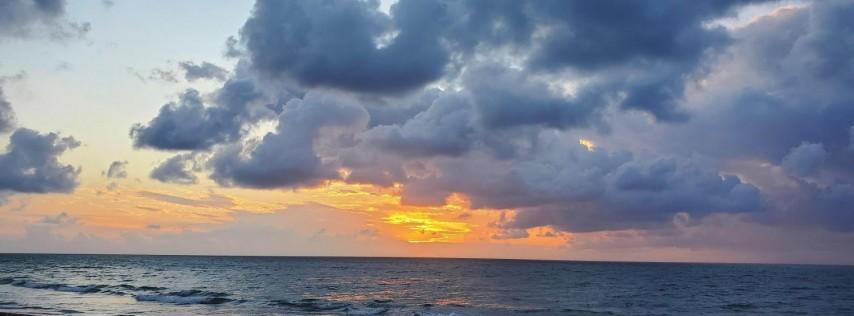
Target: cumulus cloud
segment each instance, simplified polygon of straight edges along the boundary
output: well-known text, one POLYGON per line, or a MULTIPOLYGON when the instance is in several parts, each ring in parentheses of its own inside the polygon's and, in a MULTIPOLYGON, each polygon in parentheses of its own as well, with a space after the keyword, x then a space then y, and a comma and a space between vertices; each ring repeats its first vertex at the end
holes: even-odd
POLYGON ((539 125, 553 128, 586 127, 595 119, 594 115, 598 107, 604 104, 593 96, 581 95, 575 98, 570 98, 563 96, 549 88, 543 80, 537 80, 520 71, 494 65, 475 66, 467 71, 463 79, 477 106, 479 117, 483 124, 490 128, 509 128, 526 125, 539 125))
POLYGON ((193 153, 189 153, 185 154, 178 154, 162 162, 161 164, 151 171, 150 176, 153 179, 163 182, 181 184, 193 184, 198 182, 198 179, 195 173, 201 171, 201 165, 202 163, 197 155, 193 153))
POLYGON ((254 67, 260 72, 273 77, 288 76, 307 86, 327 86, 371 92, 396 92, 417 88, 440 77, 449 58, 448 52, 440 46, 438 34, 435 29, 438 25, 433 19, 442 15, 443 8, 438 2, 408 1, 400 2, 394 6, 392 16, 387 16, 378 10, 379 1, 333 1, 329 2, 269 1, 256 1, 254 13, 241 29, 241 36, 254 67), (382 47, 378 47, 377 40, 382 37, 391 38, 382 47))
POLYGON ((110 165, 106 171, 101 173, 108 178, 114 179, 125 178, 127 177, 127 173, 126 168, 129 162, 125 161, 113 161, 110 165))
POLYGON ((209 162, 213 168, 212 178, 220 184, 262 188, 313 186, 326 179, 335 179, 339 177, 335 166, 325 163, 318 155, 315 148, 315 142, 320 133, 328 129, 345 129, 351 126, 367 125, 367 112, 352 100, 344 96, 329 94, 309 92, 303 99, 291 99, 284 107, 278 119, 278 126, 275 132, 267 133, 252 149, 238 145, 225 148, 217 152, 209 162))
POLYGON ((193 82, 200 79, 215 79, 223 82, 227 77, 228 71, 216 65, 209 62, 204 62, 197 64, 190 61, 179 62, 180 68, 185 72, 184 78, 189 82, 193 82))
POLYGON ((244 80, 233 80, 226 83, 213 98, 214 105, 206 106, 202 96, 197 90, 189 89, 182 94, 177 102, 168 103, 161 108, 159 114, 147 124, 137 124, 132 127, 130 134, 134 141, 134 146, 170 150, 202 150, 211 148, 215 144, 230 142, 239 139, 243 132, 243 123, 259 119, 251 112, 250 103, 262 98, 251 81, 244 80))
POLYGON ((62 137, 56 133, 40 134, 39 132, 19 127, 11 136, 5 153, 0 154, 0 191, 10 191, 26 193, 71 192, 78 185, 77 178, 81 170, 70 165, 62 165, 57 158, 66 151, 78 147, 80 142, 71 137, 62 137))
POLYGON ((473 109, 467 97, 463 95, 446 94, 436 99, 430 107, 400 125, 382 125, 373 128, 364 135, 365 139, 370 143, 383 149, 406 156, 421 157, 436 155, 446 155, 455 156, 466 152, 473 143, 472 136, 475 131, 473 109))

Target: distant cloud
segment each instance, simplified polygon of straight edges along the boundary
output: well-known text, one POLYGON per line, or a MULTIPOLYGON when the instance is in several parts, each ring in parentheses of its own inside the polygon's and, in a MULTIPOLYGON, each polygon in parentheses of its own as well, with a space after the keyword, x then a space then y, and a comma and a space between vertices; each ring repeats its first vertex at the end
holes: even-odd
POLYGON ((126 168, 129 162, 126 161, 113 161, 110 165, 106 171, 102 172, 102 174, 108 178, 115 179, 127 178, 127 173, 126 168))
POLYGON ((72 69, 72 65, 69 63, 64 61, 57 64, 57 66, 55 68, 56 71, 65 71, 70 70, 72 69))
POLYGON ((75 224, 77 221, 77 219, 69 215, 65 211, 55 216, 47 216, 42 219, 41 223, 45 224, 54 225, 66 225, 75 224))
POLYGON ((174 204, 197 207, 224 208, 230 208, 236 205, 230 197, 223 195, 211 193, 207 197, 200 199, 195 199, 148 191, 138 191, 137 195, 148 198, 174 204))
POLYGON ((215 79, 221 81, 227 80, 228 71, 214 64, 207 62, 203 62, 199 64, 196 64, 190 61, 179 62, 180 68, 185 72, 185 79, 189 82, 193 82, 200 79, 215 79))
POLYGON ((142 82, 146 82, 150 81, 168 83, 178 83, 178 77, 174 71, 156 68, 149 70, 148 73, 141 72, 129 67, 125 70, 132 75, 142 82))
POLYGON ((164 161, 149 174, 151 178, 162 182, 182 184, 193 184, 199 180, 194 173, 195 172, 201 171, 200 164, 195 154, 189 153, 191 154, 178 154, 164 161))

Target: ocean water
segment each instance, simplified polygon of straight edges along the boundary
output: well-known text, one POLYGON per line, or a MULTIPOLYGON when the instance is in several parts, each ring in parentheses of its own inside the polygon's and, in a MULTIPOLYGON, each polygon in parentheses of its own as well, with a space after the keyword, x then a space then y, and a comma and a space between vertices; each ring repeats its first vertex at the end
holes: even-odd
POLYGON ((846 266, 581 262, 502 260, 374 258, 323 258, 85 255, 9 255, 0 255, 0 312, 52 315, 81 313, 95 315, 444 315, 824 315, 854 315, 854 267, 846 266))

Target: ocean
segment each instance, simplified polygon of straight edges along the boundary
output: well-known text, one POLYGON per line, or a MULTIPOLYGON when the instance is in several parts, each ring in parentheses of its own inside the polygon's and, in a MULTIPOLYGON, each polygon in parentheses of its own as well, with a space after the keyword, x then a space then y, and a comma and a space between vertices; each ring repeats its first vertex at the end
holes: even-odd
POLYGON ((91 315, 738 315, 854 315, 854 266, 736 264, 638 263, 457 259, 176 256, 94 255, 48 255, 0 254, 0 312, 36 315, 84 314, 91 315))

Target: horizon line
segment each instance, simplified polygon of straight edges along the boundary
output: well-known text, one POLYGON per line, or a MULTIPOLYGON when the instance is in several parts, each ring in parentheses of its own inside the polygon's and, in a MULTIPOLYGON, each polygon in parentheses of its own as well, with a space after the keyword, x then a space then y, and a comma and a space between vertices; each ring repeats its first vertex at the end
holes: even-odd
POLYGON ((741 262, 719 261, 652 261, 630 260, 598 260, 531 258, 506 258, 484 257, 451 257, 429 256, 351 256, 343 255, 339 256, 333 255, 265 255, 211 254, 157 254, 135 253, 62 253, 40 252, 0 252, 0 256, 13 255, 67 255, 90 256, 141 256, 164 257, 228 257, 237 258, 241 257, 250 258, 271 258, 320 259, 417 259, 440 260, 483 260, 506 261, 530 261, 576 263, 613 263, 636 264, 698 264, 721 265, 789 265, 826 266, 834 266, 853 267, 854 263, 818 263, 774 262, 741 262))

